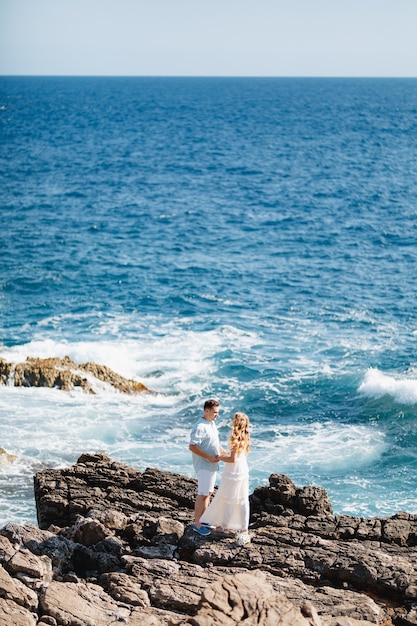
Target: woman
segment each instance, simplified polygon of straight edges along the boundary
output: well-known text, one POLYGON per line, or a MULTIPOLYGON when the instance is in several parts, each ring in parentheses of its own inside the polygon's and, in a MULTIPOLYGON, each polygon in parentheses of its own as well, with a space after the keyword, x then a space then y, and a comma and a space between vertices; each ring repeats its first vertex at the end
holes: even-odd
POLYGON ((249 420, 247 414, 236 412, 232 421, 232 430, 229 442, 230 453, 220 455, 220 460, 226 463, 223 471, 219 487, 213 499, 200 519, 201 525, 214 526, 220 530, 237 531, 236 540, 239 545, 244 545, 250 541, 250 537, 248 533, 249 517, 249 475, 247 457, 250 447, 249 420))

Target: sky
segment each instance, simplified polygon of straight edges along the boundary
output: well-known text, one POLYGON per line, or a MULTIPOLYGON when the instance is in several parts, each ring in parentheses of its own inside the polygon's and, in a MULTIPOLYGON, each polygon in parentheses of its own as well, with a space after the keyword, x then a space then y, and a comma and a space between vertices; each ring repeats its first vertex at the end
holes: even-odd
POLYGON ((0 0, 0 75, 221 76, 340 76, 417 77, 417 0, 0 0))

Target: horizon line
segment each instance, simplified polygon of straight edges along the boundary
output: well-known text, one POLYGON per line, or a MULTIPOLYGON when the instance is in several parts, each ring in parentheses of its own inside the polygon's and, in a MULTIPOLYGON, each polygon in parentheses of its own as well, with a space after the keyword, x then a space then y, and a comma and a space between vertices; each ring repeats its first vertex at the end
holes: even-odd
POLYGON ((234 79, 326 79, 416 79, 417 76, 407 75, 389 75, 391 76, 373 75, 308 75, 299 74, 291 75, 284 74, 282 75, 243 75, 195 74, 76 74, 72 74, 41 73, 37 74, 31 73, 6 73, 4 74, 0 73, 0 77, 20 78, 201 78, 234 79))

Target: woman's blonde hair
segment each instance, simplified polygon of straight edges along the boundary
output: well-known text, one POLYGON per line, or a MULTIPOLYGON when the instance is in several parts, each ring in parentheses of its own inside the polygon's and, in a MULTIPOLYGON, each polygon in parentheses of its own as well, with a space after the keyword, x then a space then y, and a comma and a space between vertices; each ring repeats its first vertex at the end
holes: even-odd
POLYGON ((247 415, 238 411, 234 416, 232 422, 232 430, 229 443, 231 450, 235 450, 238 455, 242 452, 246 454, 249 452, 250 446, 249 419, 247 415))

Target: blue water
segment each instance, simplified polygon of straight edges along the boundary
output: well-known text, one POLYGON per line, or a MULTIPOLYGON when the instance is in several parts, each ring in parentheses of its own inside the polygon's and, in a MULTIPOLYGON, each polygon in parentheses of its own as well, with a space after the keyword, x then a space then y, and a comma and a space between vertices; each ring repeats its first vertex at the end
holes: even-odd
POLYGON ((369 516, 392 514, 399 510, 417 513, 417 300, 415 284, 417 252, 417 79, 41 78, 0 78, 1 171, 0 230, 0 356, 16 363, 28 356, 69 356, 78 363, 96 361, 143 382, 159 394, 130 398, 101 387, 95 396, 55 390, 0 387, 0 446, 18 457, 14 463, 0 465, 0 524, 36 520, 31 476, 41 467, 68 467, 82 452, 101 450, 118 460, 142 469, 152 466, 193 475, 187 437, 206 397, 215 395, 223 404, 218 422, 223 445, 227 442, 230 420, 236 410, 246 411, 252 422, 252 447, 249 459, 252 487, 265 483, 272 472, 288 474, 297 485, 319 484, 328 490, 335 512, 369 516))

